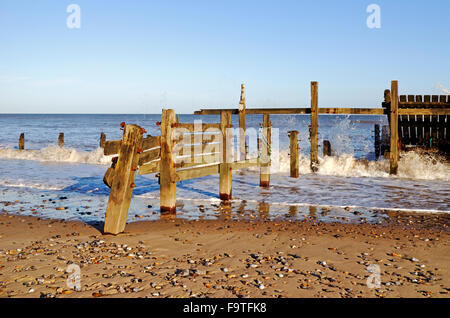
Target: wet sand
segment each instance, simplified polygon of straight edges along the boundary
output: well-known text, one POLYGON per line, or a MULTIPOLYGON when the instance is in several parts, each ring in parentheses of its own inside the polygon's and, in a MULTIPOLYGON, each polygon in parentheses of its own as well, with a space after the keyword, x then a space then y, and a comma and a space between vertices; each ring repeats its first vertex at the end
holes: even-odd
POLYGON ((313 220, 294 221, 232 220, 207 220, 191 221, 169 218, 158 221, 141 221, 128 224, 125 233, 115 236, 102 234, 101 229, 81 222, 70 222, 2 213, 0 217, 0 297, 224 297, 228 298, 243 297, 352 297, 450 297, 450 279, 449 216, 445 214, 429 215, 393 213, 381 224, 318 223, 313 220), (71 289, 65 284, 70 274, 66 272, 68 265, 73 263, 79 265, 81 270, 81 292, 71 289), (367 285, 368 276, 377 273, 375 264, 380 270, 380 285, 376 286, 377 280, 370 280, 372 288, 367 285), (374 268, 374 273, 369 273, 368 268, 374 268))

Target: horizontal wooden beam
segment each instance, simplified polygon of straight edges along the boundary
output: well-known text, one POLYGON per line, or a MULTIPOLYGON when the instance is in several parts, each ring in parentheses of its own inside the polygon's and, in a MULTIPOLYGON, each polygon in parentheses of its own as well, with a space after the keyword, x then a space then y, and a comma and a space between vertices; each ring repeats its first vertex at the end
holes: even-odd
POLYGON ((179 157, 175 159, 175 167, 178 168, 184 168, 191 167, 208 164, 217 163, 220 161, 220 153, 218 152, 216 153, 208 154, 204 155, 185 157, 186 158, 179 157))
POLYGON ((214 129, 218 130, 220 129, 219 124, 215 123, 204 123, 200 124, 188 123, 174 123, 173 125, 172 123, 172 128, 181 128, 189 130, 191 133, 200 132, 195 130, 196 129, 200 128, 202 132, 206 131, 208 129, 214 129))
POLYGON ((139 156, 139 165, 142 165, 148 162, 159 159, 161 155, 161 148, 156 148, 140 153, 139 156))
POLYGON ((408 109, 398 109, 398 114, 401 115, 450 115, 450 108, 425 108, 421 109, 417 108, 410 108, 408 109))
POLYGON ((153 148, 160 147, 161 143, 161 136, 147 136, 147 137, 143 139, 142 147, 144 151, 145 150, 153 148))
POLYGON ((253 159, 249 159, 244 161, 235 162, 231 163, 232 170, 236 170, 245 169, 250 167, 254 167, 259 165, 259 159, 257 158, 253 159))
POLYGON ((111 155, 118 154, 122 141, 120 140, 115 140, 111 141, 105 141, 104 146, 104 155, 111 155))
POLYGON ((178 156, 189 155, 193 156, 194 155, 199 155, 204 153, 207 147, 211 146, 211 148, 215 148, 216 152, 220 149, 220 145, 219 141, 214 143, 208 143, 195 145, 187 144, 182 144, 180 143, 175 146, 172 152, 174 155, 178 156))
MULTIPOLYGON (((122 141, 120 140, 114 140, 110 141, 105 141, 104 146, 104 155, 111 155, 118 154, 122 141)), ((142 149, 145 150, 157 147, 160 147, 160 136, 147 136, 147 137, 143 139, 142 145, 142 149)))
MULTIPOLYGON (((385 110, 382 108, 353 108, 319 108, 319 114, 360 114, 377 115, 381 115, 385 114, 385 110)), ((311 108, 248 108, 246 110, 246 114, 311 114, 311 108)), ((238 109, 202 109, 202 110, 194 112, 194 114, 199 115, 211 115, 220 114, 221 111, 230 111, 234 114, 238 114, 238 109)))
POLYGON ((209 166, 199 167, 178 171, 176 173, 176 177, 175 181, 181 181, 196 178, 198 178, 219 173, 219 164, 215 164, 209 166))
POLYGON ((141 166, 140 165, 138 174, 141 175, 149 174, 159 172, 160 170, 160 160, 156 161, 153 161, 147 164, 141 166))

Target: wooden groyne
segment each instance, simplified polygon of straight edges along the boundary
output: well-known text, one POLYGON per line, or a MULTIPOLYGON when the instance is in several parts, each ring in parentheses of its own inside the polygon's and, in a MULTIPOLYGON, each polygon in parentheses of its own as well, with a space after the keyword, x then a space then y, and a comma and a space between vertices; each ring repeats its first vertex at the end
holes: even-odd
MULTIPOLYGON (((193 114, 198 115, 220 115, 220 123, 180 123, 173 109, 163 109, 160 124, 161 136, 144 136, 146 130, 138 126, 122 123, 123 135, 122 140, 106 141, 103 135, 101 139, 105 155, 116 155, 104 178, 105 183, 111 188, 105 219, 104 233, 117 234, 124 231, 133 189, 136 171, 139 175, 154 174, 159 179, 160 189, 160 212, 165 213, 176 213, 176 186, 179 181, 219 174, 218 194, 221 200, 228 201, 232 198, 232 171, 252 167, 260 167, 260 187, 269 187, 270 183, 272 125, 269 115, 276 114, 311 114, 310 141, 311 145, 310 160, 311 171, 316 172, 319 168, 318 152, 319 114, 346 114, 387 115, 390 127, 382 127, 380 136, 380 126, 375 124, 375 154, 389 156, 391 174, 396 174, 398 170, 399 151, 406 145, 413 146, 438 146, 448 152, 448 141, 450 106, 450 100, 448 96, 419 98, 405 100, 404 95, 398 96, 398 81, 392 81, 390 90, 385 90, 385 99, 381 108, 327 108, 319 107, 319 95, 318 82, 311 82, 311 104, 309 108, 247 108, 245 98, 245 86, 241 85, 241 94, 238 109, 201 109, 193 114), (250 113, 263 115, 260 136, 257 141, 258 147, 258 154, 256 158, 248 158, 246 118, 250 113), (233 114, 239 115, 239 147, 238 156, 234 156, 232 150, 233 128, 231 119, 233 114)), ((299 178, 298 153, 298 131, 290 131, 290 177, 299 178)), ((324 141, 324 156, 331 156, 331 143, 324 141)))

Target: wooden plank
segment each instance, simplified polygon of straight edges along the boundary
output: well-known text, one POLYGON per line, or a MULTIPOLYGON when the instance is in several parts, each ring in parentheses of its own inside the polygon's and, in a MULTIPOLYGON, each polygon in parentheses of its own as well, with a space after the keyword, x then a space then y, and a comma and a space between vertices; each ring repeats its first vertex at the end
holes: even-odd
POLYGON ((310 155, 310 166, 312 171, 315 172, 318 170, 318 163, 319 165, 318 156, 318 82, 311 82, 311 116, 310 139, 311 146, 310 155))
POLYGON ((246 169, 251 167, 255 167, 259 165, 259 159, 257 158, 253 159, 248 159, 244 161, 232 162, 231 165, 232 170, 237 170, 246 169))
POLYGON ((140 165, 138 174, 141 175, 150 174, 155 173, 160 171, 160 160, 156 160, 158 161, 153 161, 147 164, 141 166, 140 165))
POLYGON ((382 108, 319 108, 318 111, 319 114, 345 114, 364 115, 384 115, 386 111, 382 108))
POLYGON ((431 116, 423 116, 424 118, 424 144, 426 148, 430 148, 431 140, 431 116))
POLYGON ((175 167, 178 168, 183 168, 196 166, 201 165, 210 164, 218 162, 220 162, 220 152, 209 154, 204 155, 204 154, 197 156, 193 156, 182 158, 176 158, 175 163, 175 167))
POLYGON ((142 145, 142 149, 145 150, 147 150, 153 148, 160 147, 161 143, 161 136, 147 136, 147 137, 143 139, 142 145))
POLYGON ((161 123, 161 149, 160 172, 160 211, 163 213, 176 213, 176 172, 172 152, 174 144, 173 139, 173 130, 172 126, 176 121, 175 113, 173 109, 163 109, 161 123))
POLYGON ((425 145, 424 126, 424 120, 423 115, 416 115, 416 121, 417 137, 417 141, 416 145, 422 146, 425 145))
POLYGON ((270 177, 271 155, 271 129, 270 114, 263 114, 262 132, 262 136, 260 162, 260 187, 269 187, 270 183, 270 177))
POLYGON ((221 200, 227 201, 231 200, 232 194, 232 168, 230 164, 231 161, 230 156, 231 156, 232 136, 228 128, 231 128, 232 118, 232 113, 229 111, 222 111, 220 115, 220 124, 222 135, 222 145, 221 149, 222 155, 221 161, 219 169, 220 173, 219 188, 219 195, 221 200))
POLYGON ((174 123, 172 128, 180 128, 185 129, 190 131, 184 133, 196 133, 203 132, 207 130, 211 130, 215 129, 215 130, 219 131, 220 127, 219 124, 215 123, 204 123, 200 124, 194 123, 174 123))
POLYGON ((151 161, 159 159, 161 156, 161 148, 154 148, 150 150, 148 150, 139 154, 139 159, 138 164, 139 166, 151 161))
POLYGON ((105 141, 104 146, 104 155, 113 155, 118 153, 121 145, 122 140, 115 140, 111 141, 105 141))
POLYGON ((178 170, 176 173, 176 182, 190 179, 199 178, 211 175, 218 174, 219 172, 219 168, 220 164, 216 164, 212 165, 208 166, 191 168, 192 169, 178 170))
POLYGON ((60 147, 64 147, 64 133, 61 132, 58 137, 58 146, 60 147))
MULTIPOLYGON (((319 108, 318 113, 321 114, 349 114, 372 115, 380 115, 387 114, 383 108, 364 108, 342 107, 329 107, 327 108, 319 108)), ((246 114, 307 114, 311 114, 311 108, 246 108, 246 114)), ((239 114, 239 109, 202 109, 202 110, 194 112, 195 115, 215 115, 220 114, 220 111, 225 110, 230 111, 234 114, 239 114)))
POLYGON ((101 132, 99 143, 99 146, 102 148, 104 148, 106 140, 106 136, 104 132, 101 132))
POLYGON ((430 147, 437 147, 439 143, 438 138, 438 116, 430 116, 431 122, 430 124, 431 128, 431 136, 430 147))
POLYGON ((399 108, 398 113, 402 115, 450 115, 450 108, 416 108, 414 109, 400 109, 399 108))
POLYGON ((209 150, 215 150, 212 152, 215 152, 219 150, 221 145, 220 144, 218 140, 217 142, 202 144, 193 145, 189 144, 176 144, 173 150, 173 155, 177 157, 184 156, 193 156, 202 154, 209 150))
POLYGON ((293 178, 298 178, 299 176, 299 157, 298 136, 298 131, 290 131, 289 130, 288 135, 290 139, 290 177, 293 178))
POLYGON ((18 149, 20 150, 24 150, 24 146, 25 142, 24 133, 21 133, 19 139, 18 149))
POLYGON ((246 142, 246 112, 245 91, 245 85, 241 83, 241 92, 239 106, 239 115, 238 113, 239 120, 239 124, 240 132, 239 141, 240 157, 239 155, 240 160, 245 160, 246 158, 247 151, 246 142))
POLYGON ((106 212, 105 217, 104 232, 114 234, 122 233, 125 228, 127 218, 133 190, 135 174, 138 159, 137 152, 138 148, 141 147, 142 137, 141 127, 134 125, 125 125, 121 145, 119 152, 119 157, 115 169, 106 212))
POLYGON ((391 81, 391 98, 390 121, 390 174, 396 175, 398 171, 398 81, 391 81))

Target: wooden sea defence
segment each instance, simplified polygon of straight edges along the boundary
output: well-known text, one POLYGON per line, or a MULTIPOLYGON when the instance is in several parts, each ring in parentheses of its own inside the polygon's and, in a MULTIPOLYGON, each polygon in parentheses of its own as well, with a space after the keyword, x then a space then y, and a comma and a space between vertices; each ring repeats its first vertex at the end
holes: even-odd
MULTIPOLYGON (((311 106, 303 108, 246 108, 245 87, 242 83, 238 108, 222 109, 204 109, 194 112, 195 115, 220 115, 220 123, 205 123, 198 121, 191 123, 181 123, 177 114, 171 109, 163 109, 161 119, 157 124, 160 128, 160 136, 145 136, 146 130, 136 125, 122 123, 123 135, 121 140, 107 141, 103 132, 100 138, 100 145, 104 150, 104 155, 113 155, 111 167, 105 173, 104 182, 111 188, 106 212, 104 233, 118 234, 124 231, 133 190, 135 175, 154 174, 159 179, 160 191, 160 211, 164 214, 176 214, 176 193, 177 183, 186 180, 214 175, 219 175, 218 197, 225 202, 232 200, 232 171, 259 166, 261 187, 270 188, 270 172, 272 160, 272 126, 270 115, 310 114, 310 167, 313 174, 321 168, 318 154, 319 114, 349 114, 384 115, 388 117, 389 126, 383 126, 380 133, 380 125, 375 125, 375 156, 388 155, 390 163, 390 174, 397 174, 398 168, 399 153, 405 145, 414 146, 440 147, 448 152, 448 139, 450 107, 450 99, 446 96, 426 96, 398 95, 398 81, 392 81, 390 90, 385 90, 385 97, 381 108, 340 108, 332 107, 324 108, 319 106, 318 82, 311 83, 311 106), (258 141, 258 155, 254 158, 248 158, 246 118, 248 114, 263 116, 258 141), (239 127, 232 127, 232 115, 238 115, 239 127), (239 137, 238 149, 233 149, 233 139, 235 135, 239 137)), ((290 177, 299 179, 298 138, 298 130, 293 130, 288 133, 290 140, 290 177)), ((331 143, 327 140, 323 140, 323 156, 332 156, 331 143)))

